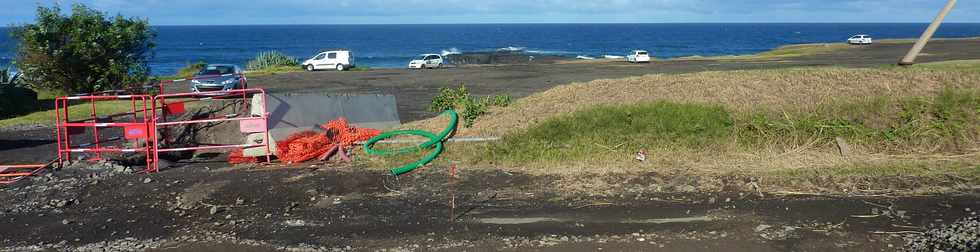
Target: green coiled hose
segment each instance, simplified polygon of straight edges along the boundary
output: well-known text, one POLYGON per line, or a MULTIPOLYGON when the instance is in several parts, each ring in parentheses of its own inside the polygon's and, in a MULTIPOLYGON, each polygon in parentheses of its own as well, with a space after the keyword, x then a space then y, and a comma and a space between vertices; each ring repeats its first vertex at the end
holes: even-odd
POLYGON ((390 170, 393 175, 400 175, 412 171, 429 163, 439 156, 444 149, 443 142, 446 138, 456 130, 458 123, 458 113, 454 110, 450 109, 441 113, 450 115, 450 122, 444 130, 437 135, 427 131, 417 130, 400 130, 385 132, 368 140, 364 145, 365 152, 372 155, 385 156, 392 156, 432 149, 426 156, 419 160, 390 170), (401 135, 411 135, 424 137, 430 139, 419 145, 389 150, 382 150, 374 149, 373 145, 385 139, 401 135))

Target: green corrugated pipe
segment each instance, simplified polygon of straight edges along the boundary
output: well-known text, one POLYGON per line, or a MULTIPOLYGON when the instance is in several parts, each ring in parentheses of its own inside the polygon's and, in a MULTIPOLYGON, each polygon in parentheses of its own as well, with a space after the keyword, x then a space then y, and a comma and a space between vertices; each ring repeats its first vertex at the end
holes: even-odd
POLYGON ((450 124, 438 135, 427 131, 417 130, 401 130, 385 132, 368 140, 364 145, 365 152, 372 155, 385 156, 391 156, 427 150, 434 147, 426 156, 419 160, 390 170, 393 175, 400 175, 412 171, 429 163, 441 154, 444 149, 443 142, 456 128, 458 123, 458 115, 455 110, 449 109, 442 113, 450 115, 450 124), (385 139, 391 138, 400 135, 414 135, 431 139, 419 145, 389 150, 380 150, 374 149, 373 145, 385 139))

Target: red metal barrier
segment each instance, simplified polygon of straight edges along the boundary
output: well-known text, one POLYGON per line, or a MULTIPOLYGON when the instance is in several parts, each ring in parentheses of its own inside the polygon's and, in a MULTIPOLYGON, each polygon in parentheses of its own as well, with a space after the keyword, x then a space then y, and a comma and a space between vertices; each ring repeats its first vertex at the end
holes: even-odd
MULTIPOLYGON (((223 77, 236 76, 240 78, 241 85, 239 89, 247 89, 247 78, 244 73, 236 73, 234 74, 210 75, 193 76, 195 77, 167 80, 162 80, 150 86, 143 86, 147 90, 156 89, 158 94, 167 94, 167 86, 179 83, 213 79, 223 77)), ((168 108, 168 105, 164 97, 155 99, 155 104, 159 104, 163 108, 168 108)), ((189 86, 183 86, 187 89, 171 93, 185 93, 185 91, 190 91, 189 86)), ((167 137, 166 132, 160 132, 165 139, 167 137)), ((183 107, 183 103, 173 105, 183 107)), ((169 111, 163 111, 165 116, 169 111)))
MULTIPOLYGON (((153 157, 154 161, 159 161, 160 153, 185 151, 265 147, 266 151, 266 161, 271 163, 271 156, 270 137, 268 129, 268 118, 269 114, 266 109, 266 92, 262 89, 239 89, 235 90, 189 93, 161 94, 154 97, 154 107, 153 124, 156 132, 165 132, 167 127, 183 125, 226 122, 239 122, 242 133, 263 133, 265 137, 261 144, 209 144, 200 146, 171 148, 161 148, 159 135, 152 138, 155 149, 153 157), (184 104, 188 102, 202 102, 218 100, 236 100, 240 98, 244 105, 244 113, 240 113, 233 116, 219 117, 181 121, 168 121, 168 114, 176 112, 175 104, 184 104), (248 98, 257 95, 261 97, 262 115, 251 115, 248 106, 249 102, 248 98), (161 115, 155 114, 159 108, 161 115), (171 102, 164 103, 167 99, 171 102)), ((159 167, 155 166, 152 172, 159 172, 159 167)), ((183 105, 180 105, 179 111, 183 112, 183 105)))
POLYGON ((155 160, 152 155, 154 147, 148 140, 155 137, 152 116, 156 112, 151 110, 153 102, 149 95, 109 95, 105 96, 81 96, 59 97, 55 99, 56 126, 58 159, 59 166, 63 166, 64 162, 71 160, 72 153, 95 153, 95 161, 103 158, 103 153, 126 153, 145 152, 147 169, 151 169, 155 160), (131 112, 111 115, 100 117, 98 113, 98 101, 118 101, 120 100, 130 100, 131 112), (91 110, 88 118, 77 120, 70 119, 69 108, 72 102, 79 102, 88 101, 91 105, 91 110), (71 135, 83 133, 86 128, 92 128, 92 142, 74 146, 72 144, 71 135), (103 147, 104 143, 123 139, 132 140, 143 147, 128 148, 115 146, 103 147), (100 130, 106 128, 123 128, 122 136, 103 140, 100 136, 100 130), (131 121, 115 122, 115 118, 127 115, 132 117, 131 121), (144 140, 142 144, 138 143, 140 139, 144 140))
POLYGON ((39 172, 50 165, 46 164, 30 164, 28 165, 0 165, 0 184, 5 185, 14 183, 29 176, 31 176, 39 172))

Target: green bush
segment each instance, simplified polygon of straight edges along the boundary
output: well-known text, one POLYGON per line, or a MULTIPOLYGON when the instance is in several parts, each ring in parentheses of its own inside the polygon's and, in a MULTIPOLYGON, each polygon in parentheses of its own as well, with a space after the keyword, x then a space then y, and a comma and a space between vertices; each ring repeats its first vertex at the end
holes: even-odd
POLYGON ((37 100, 37 93, 29 88, 15 86, 13 85, 2 84, 0 87, 0 119, 4 119, 33 112, 39 108, 39 104, 37 100))
POLYGON ((299 66, 299 62, 294 58, 280 52, 276 51, 268 51, 259 53, 255 58, 247 63, 247 70, 259 70, 277 67, 288 67, 299 66))
POLYGON ((487 112, 489 108, 494 106, 505 107, 509 105, 511 101, 510 96, 502 95, 489 96, 481 98, 473 97, 463 84, 456 88, 445 87, 440 88, 439 94, 432 99, 429 110, 433 112, 437 112, 449 109, 455 109, 464 120, 464 127, 471 127, 477 118, 487 112))
POLYGON ((62 91, 66 93, 86 93, 96 91, 128 88, 129 84, 138 85, 146 80, 150 72, 148 64, 155 46, 152 41, 156 35, 146 19, 111 16, 97 10, 91 9, 82 4, 74 4, 69 15, 64 15, 60 7, 38 7, 36 13, 36 23, 14 27, 11 31, 11 35, 18 40, 17 65, 32 87, 62 91))

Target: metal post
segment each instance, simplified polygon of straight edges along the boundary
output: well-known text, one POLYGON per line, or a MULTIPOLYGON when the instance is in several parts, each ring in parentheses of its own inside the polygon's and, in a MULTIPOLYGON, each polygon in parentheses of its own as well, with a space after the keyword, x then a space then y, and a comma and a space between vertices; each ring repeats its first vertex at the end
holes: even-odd
MULTIPOLYGON (((100 139, 98 127, 99 119, 97 114, 96 103, 97 102, 95 98, 91 99, 92 116, 94 124, 93 125, 93 131, 94 143, 97 150, 101 149, 100 139)), ((101 151, 96 151, 96 158, 93 160, 103 160, 101 151)))
POLYGON ((55 123, 56 133, 57 148, 58 164, 58 169, 63 168, 63 163, 65 159, 62 154, 62 142, 61 122, 60 99, 56 97, 55 102, 55 111, 56 119, 55 123))
POLYGON ((934 20, 927 28, 911 49, 898 64, 901 65, 913 65, 916 58, 927 43, 931 38, 940 25, 948 14, 956 4, 956 0, 949 0, 946 5, 934 20))

